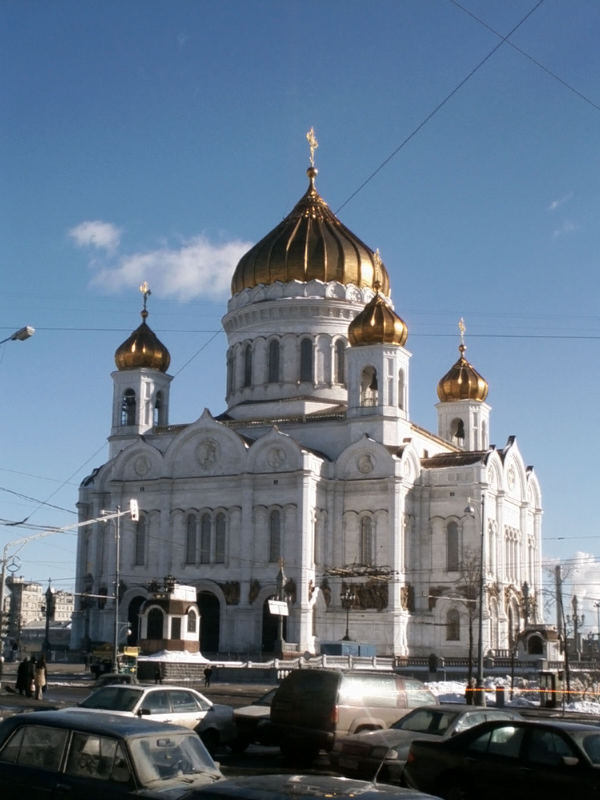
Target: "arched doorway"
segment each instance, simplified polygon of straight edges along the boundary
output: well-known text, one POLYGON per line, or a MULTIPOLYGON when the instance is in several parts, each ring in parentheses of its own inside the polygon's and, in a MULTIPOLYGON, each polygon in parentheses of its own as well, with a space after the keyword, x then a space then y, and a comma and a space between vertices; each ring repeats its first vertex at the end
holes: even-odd
POLYGON ((217 653, 219 650, 220 626, 220 607, 218 599, 212 593, 205 591, 200 591, 197 596, 197 601, 200 612, 200 650, 203 655, 210 653, 217 653))
POLYGON ((139 614, 140 608, 145 599, 143 596, 138 596, 133 598, 129 604, 127 617, 129 625, 129 628, 131 632, 127 638, 127 644, 131 646, 137 645, 139 640, 139 614))
MULTIPOLYGON (((277 599, 274 595, 265 600, 263 604, 262 621, 262 644, 261 642, 262 651, 271 653, 275 651, 275 646, 279 633, 279 617, 270 613, 268 602, 269 599, 277 599)), ((285 641, 287 633, 287 617, 283 617, 283 638, 285 641)))

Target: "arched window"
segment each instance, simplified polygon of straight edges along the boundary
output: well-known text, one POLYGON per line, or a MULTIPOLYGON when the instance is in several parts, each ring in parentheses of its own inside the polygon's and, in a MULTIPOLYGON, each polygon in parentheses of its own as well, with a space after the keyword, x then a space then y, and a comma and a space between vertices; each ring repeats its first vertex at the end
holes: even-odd
POLYGON ((187 629, 188 633, 196 633, 197 629, 197 614, 193 609, 189 609, 187 616, 187 629))
POLYGON ((231 349, 227 355, 227 395, 231 394, 234 390, 235 386, 234 373, 234 365, 235 363, 234 354, 231 349))
POLYGON ((373 406, 377 405, 378 399, 378 389, 377 370, 372 366, 368 366, 363 369, 361 376, 360 391, 360 400, 361 406, 373 406))
POLYGON ((314 368, 314 357, 312 340, 308 338, 301 339, 300 348, 300 382, 313 382, 314 368))
POLYGON ((148 612, 147 625, 147 639, 163 639, 163 633, 164 615, 161 609, 157 608, 153 608, 148 612))
POLYGON ((460 641, 460 615, 456 609, 451 609, 447 612, 446 621, 446 641, 460 641))
POLYGON ((447 523, 446 534, 446 549, 447 561, 446 568, 448 572, 458 571, 459 567, 459 536, 458 525, 454 520, 447 523))
POLYGON ((226 518, 224 513, 221 512, 217 514, 215 522, 215 555, 214 559, 216 563, 224 563, 225 559, 226 531, 226 518))
POLYGON ((369 517, 362 517, 360 525, 360 564, 364 566, 373 565, 373 540, 372 519, 369 517))
POLYGON ((344 339, 338 339, 335 344, 335 382, 338 384, 345 385, 346 381, 345 374, 345 355, 346 345, 344 339))
POLYGON ((200 558, 200 563, 210 563, 211 538, 211 519, 210 514, 206 513, 202 515, 201 522, 200 558))
POLYGON ((145 564, 147 539, 147 522, 145 517, 141 515, 136 525, 134 556, 134 565, 140 566, 145 564))
POLYGON ((247 344, 244 351, 244 387, 248 387, 252 385, 252 348, 250 344, 247 344))
POLYGON ((135 391, 129 387, 123 394, 121 408, 121 425, 126 426, 135 425, 136 421, 136 398, 135 391))
POLYGON ((197 533, 197 524, 195 515, 191 514, 187 516, 185 556, 185 564, 194 564, 196 561, 197 533))
POLYGON ((281 554, 281 512, 276 509, 271 511, 269 519, 269 562, 274 563, 279 561, 281 554))
POLYGON ((276 383, 280 381, 280 343, 277 339, 273 339, 269 342, 268 353, 268 383, 276 383))
POLYGON ((462 441, 465 437, 465 432, 464 421, 460 418, 455 418, 452 422, 451 426, 451 430, 453 439, 462 441))
POLYGON ((153 422, 154 426, 162 424, 163 420, 163 395, 161 391, 156 392, 153 414, 153 422))

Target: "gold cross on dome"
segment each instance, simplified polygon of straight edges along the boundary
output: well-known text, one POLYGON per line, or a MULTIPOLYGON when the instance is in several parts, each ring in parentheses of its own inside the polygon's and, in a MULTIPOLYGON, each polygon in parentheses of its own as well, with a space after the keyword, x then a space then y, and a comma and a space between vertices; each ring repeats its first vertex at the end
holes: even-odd
POLYGON ((464 324, 464 319, 461 317, 459 321, 458 326, 460 334, 460 340, 462 345, 464 345, 464 336, 466 329, 465 322, 464 324))
POLYGON ((310 127, 312 128, 306 133, 306 138, 309 144, 310 154, 310 163, 313 168, 315 164, 314 154, 319 145, 314 132, 314 127, 310 127))
POLYGON ((139 286, 139 290, 142 294, 144 299, 144 310, 146 310, 147 298, 151 295, 151 291, 148 283, 145 281, 139 286))

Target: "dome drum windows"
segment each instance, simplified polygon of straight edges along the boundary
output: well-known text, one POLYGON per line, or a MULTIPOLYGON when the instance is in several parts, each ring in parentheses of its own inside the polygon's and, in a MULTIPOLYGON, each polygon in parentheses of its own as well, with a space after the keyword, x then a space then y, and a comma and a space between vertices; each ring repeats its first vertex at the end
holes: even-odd
POLYGON ((346 343, 343 339, 339 339, 335 342, 334 351, 334 383, 344 386, 346 385, 346 343))
POLYGON ((300 363, 299 378, 300 382, 306 382, 313 383, 314 379, 314 356, 313 343, 310 338, 303 338, 300 343, 300 363))
POLYGON ((278 339, 271 339, 268 345, 268 356, 267 379, 267 383, 279 383, 281 379, 280 372, 280 343, 278 339))
POLYGON ((243 384, 244 388, 252 386, 252 347, 250 344, 246 344, 244 351, 244 365, 243 384))

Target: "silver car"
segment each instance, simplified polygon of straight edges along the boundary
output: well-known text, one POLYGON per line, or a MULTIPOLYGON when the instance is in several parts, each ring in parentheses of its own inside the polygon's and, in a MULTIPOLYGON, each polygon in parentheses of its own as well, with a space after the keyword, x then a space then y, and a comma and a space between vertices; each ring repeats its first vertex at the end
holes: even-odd
POLYGON ((411 742, 416 739, 442 740, 489 720, 506 720, 521 718, 517 711, 460 704, 441 704, 437 706, 425 706, 414 709, 387 729, 367 732, 344 737, 336 741, 330 755, 330 761, 333 767, 345 775, 358 776, 368 779, 376 779, 389 783, 402 783, 402 774, 411 742))
POLYGON ((232 742, 237 736, 232 707, 226 705, 213 703, 201 693, 187 687, 165 686, 121 685, 104 686, 96 690, 75 707, 79 711, 83 710, 93 713, 109 713, 131 717, 142 717, 153 721, 178 724, 195 731, 200 737, 210 753, 214 754, 218 747, 232 742))

